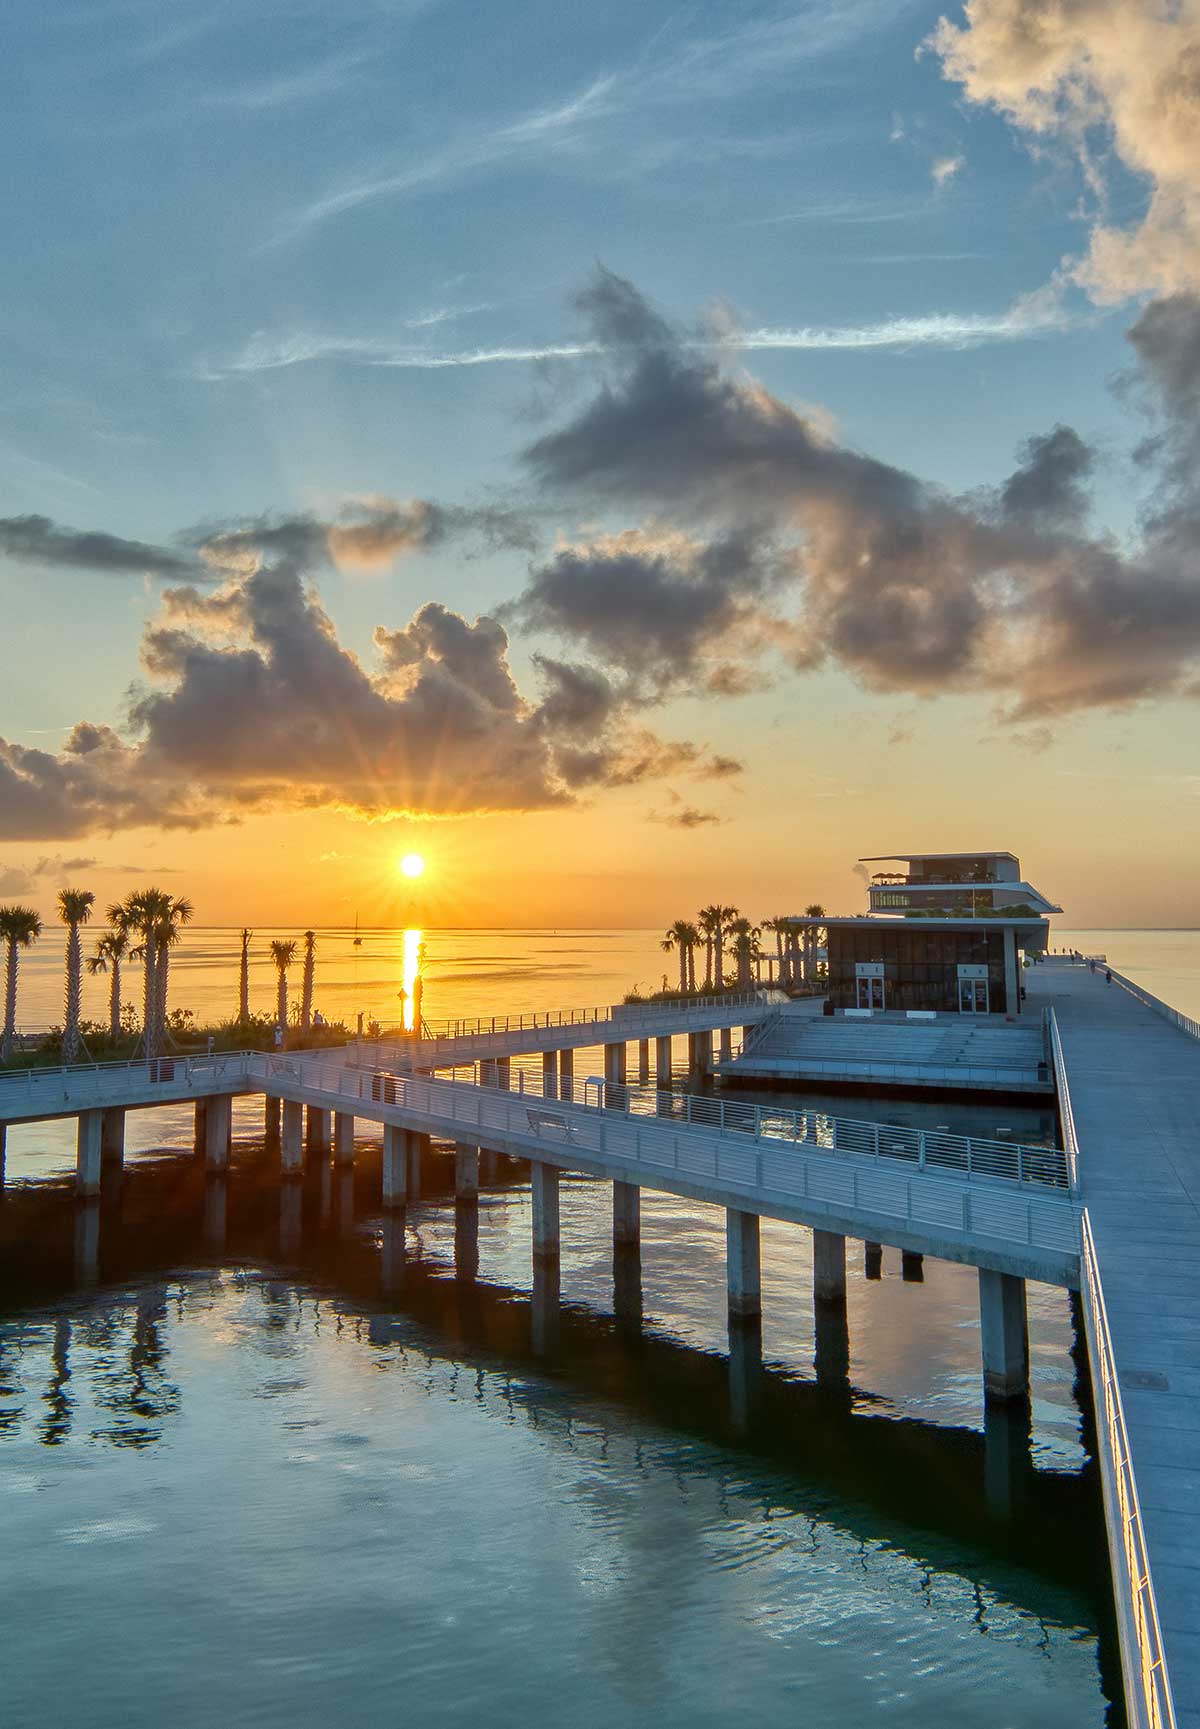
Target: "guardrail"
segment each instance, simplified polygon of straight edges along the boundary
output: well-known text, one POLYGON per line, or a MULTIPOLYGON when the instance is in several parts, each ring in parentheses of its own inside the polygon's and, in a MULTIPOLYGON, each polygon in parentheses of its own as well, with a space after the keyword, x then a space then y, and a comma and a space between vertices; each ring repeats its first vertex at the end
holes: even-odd
POLYGON ((1171 1022, 1190 1037, 1200 1039, 1200 1022, 1182 1013, 1124 975, 1110 968, 1112 980, 1144 1004, 1171 1022))
MULTIPOLYGON (((695 1106, 721 1109, 717 1101, 663 1093, 664 1114, 561 1099, 532 1087, 512 1090, 264 1056, 262 1072, 324 1096, 335 1109, 343 1099, 406 1112, 434 1132, 458 1139, 507 1139, 528 1156, 628 1169, 632 1163, 675 1174, 683 1182, 720 1185, 762 1201, 768 1195, 841 1218, 848 1210, 891 1221, 931 1240, 975 1242, 982 1237, 1043 1259, 1045 1277, 1066 1276, 1078 1258, 1078 1211, 1065 1187, 1028 1172, 1020 1182, 981 1165, 939 1164, 931 1147, 922 1167, 911 1144, 890 1143, 885 1125, 879 1143, 848 1145, 849 1135, 818 1113, 779 1113, 780 1122, 752 1106, 726 1108, 724 1119, 697 1117, 695 1106)), ((1019 1149, 1002 1143, 989 1143, 1010 1158, 1019 1149)))
MULTIPOLYGON (((690 1015, 709 1012, 726 1013, 741 1007, 760 1007, 767 999, 764 991, 751 990, 708 997, 685 997, 584 1008, 526 1012, 520 1014, 445 1020, 436 1022, 422 1021, 423 1036, 430 1040, 547 1029, 614 1021, 651 1024, 675 1017, 682 1011, 690 1015)), ((398 1027, 384 1029, 385 1035, 405 1031, 398 1027)))
POLYGON ((189 1091, 201 1083, 218 1081, 241 1082, 253 1077, 253 1062, 258 1053, 227 1052, 184 1057, 161 1057, 0 1071, 0 1118, 13 1109, 63 1104, 82 1110, 128 1094, 143 1087, 181 1088, 189 1091))
POLYGON ((1090 1220, 1085 1208, 1081 1228, 1081 1287, 1099 1441, 1100 1469, 1111 1560, 1128 1721, 1132 1729, 1173 1729, 1176 1721, 1145 1542, 1129 1443, 1090 1220))
POLYGON ((1061 1126, 1072 1190, 1078 1187, 1079 1151, 1065 1062, 1057 1020, 1053 1007, 1049 1006, 1046 1011, 1045 1027, 1053 1072, 1061 1126))
MULTIPOLYGON (((952 1175, 963 1180, 1001 1181, 1008 1185, 1071 1193, 1073 1186, 1066 1153, 1061 1149, 844 1118, 813 1110, 789 1110, 724 1096, 696 1095, 587 1077, 582 1082, 582 1092, 571 1098, 543 1085, 541 1075, 518 1072, 514 1088, 478 1087, 473 1064, 464 1083, 454 1068, 444 1085, 471 1086, 490 1096, 511 1097, 615 1115, 815 1148, 832 1155, 847 1154, 909 1165, 918 1170, 952 1175)), ((321 1085, 317 1075, 351 1077, 333 1088, 387 1103, 387 1089, 422 1083, 401 1072, 347 1070, 299 1055, 293 1058, 270 1056, 270 1073, 289 1073, 304 1085, 321 1085)))

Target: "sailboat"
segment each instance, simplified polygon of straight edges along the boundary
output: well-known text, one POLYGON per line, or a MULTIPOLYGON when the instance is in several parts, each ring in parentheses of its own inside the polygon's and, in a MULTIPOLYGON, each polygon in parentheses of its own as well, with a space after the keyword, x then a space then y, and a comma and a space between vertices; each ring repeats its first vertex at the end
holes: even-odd
POLYGON ((353 939, 353 946, 358 947, 362 946, 362 939, 359 934, 358 921, 358 915, 356 911, 355 931, 353 939))

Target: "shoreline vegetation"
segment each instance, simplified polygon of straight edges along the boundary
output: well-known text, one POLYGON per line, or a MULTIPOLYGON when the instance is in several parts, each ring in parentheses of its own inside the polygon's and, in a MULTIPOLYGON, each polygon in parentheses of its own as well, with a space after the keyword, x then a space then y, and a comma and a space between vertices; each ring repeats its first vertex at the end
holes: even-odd
POLYGON ((660 989, 648 991, 636 986, 624 995, 623 1003, 676 1001, 696 997, 729 995, 769 985, 793 995, 811 995, 823 984, 827 969, 819 954, 824 938, 825 907, 811 902, 801 915, 775 915, 755 924, 732 905, 713 903, 701 908, 694 921, 682 918, 671 923, 660 942, 662 952, 676 956, 679 970, 678 986, 671 985, 665 972, 660 989), (774 954, 763 948, 763 932, 774 933, 774 954), (703 951, 704 975, 698 978, 697 956, 703 951), (726 976, 726 962, 732 971, 726 976))
MULTIPOLYGON (((317 934, 311 929, 302 933, 302 990, 298 1000, 288 999, 288 972, 300 947, 299 941, 273 941, 268 945, 277 976, 275 1015, 252 1013, 249 1002, 249 970, 253 931, 242 927, 236 1016, 198 1026, 191 1009, 168 1009, 169 958, 194 914, 191 901, 153 888, 134 891, 106 909, 107 929, 98 936, 92 953, 84 960, 82 932, 91 919, 96 897, 91 891, 65 888, 57 896, 58 915, 66 930, 63 1023, 32 1036, 17 1034, 20 956, 43 936, 43 921, 35 909, 17 904, 0 905, 0 940, 5 952, 5 1007, 0 1049, 0 1070, 173 1056, 184 1057, 241 1049, 272 1051, 320 1048, 347 1042, 356 1035, 341 1021, 328 1022, 314 1005, 317 934), (108 1022, 81 1019, 82 974, 85 966, 90 975, 105 975, 109 982, 108 1022), (122 987, 131 965, 142 965, 142 1008, 123 998, 122 987)), ((375 1037, 382 1028, 373 1020, 362 1031, 375 1037)))

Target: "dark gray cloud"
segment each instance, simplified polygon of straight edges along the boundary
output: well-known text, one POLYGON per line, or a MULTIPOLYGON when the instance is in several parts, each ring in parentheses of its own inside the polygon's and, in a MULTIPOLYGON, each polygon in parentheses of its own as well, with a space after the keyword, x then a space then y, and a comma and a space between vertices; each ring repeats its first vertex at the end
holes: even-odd
POLYGON ((39 514, 0 518, 0 555, 16 561, 52 567, 82 569, 117 575, 147 575, 176 581, 196 571, 195 560, 152 544, 120 538, 99 530, 77 530, 60 525, 39 514))
POLYGON ((1085 521, 1090 502, 1085 483, 1095 467, 1095 453, 1071 427, 1059 424, 1050 433, 1026 439, 1020 450, 1020 464, 1001 490, 1001 508, 1009 519, 1051 529, 1077 527, 1085 521))
POLYGON ((644 530, 588 539, 536 567, 510 615, 531 628, 547 630, 663 692, 679 683, 718 694, 747 688, 764 651, 805 672, 831 659, 871 689, 929 695, 956 690, 988 691, 1005 718, 1022 724, 1095 706, 1120 706, 1200 687, 1200 587, 1196 575, 1200 438, 1200 301, 1183 295, 1147 307, 1130 335, 1156 430, 1143 448, 1159 485, 1142 540, 1129 548, 1085 530, 1095 452, 1072 428, 1060 425, 1024 443, 1015 472, 998 492, 956 497, 834 440, 817 414, 790 406, 667 323, 628 283, 601 269, 578 303, 598 352, 596 389, 564 422, 528 446, 523 460, 545 494, 590 511, 634 508, 649 519, 644 530))
POLYGON ((243 558, 287 559, 303 569, 315 569, 326 563, 348 569, 370 570, 386 568, 398 559, 455 541, 489 550, 535 551, 540 541, 535 525, 528 515, 498 507, 448 505, 420 499, 400 501, 382 496, 349 501, 328 519, 305 513, 283 516, 268 514, 243 520, 230 527, 199 529, 194 532, 203 556, 218 563, 233 564, 243 558))
POLYGON ((143 774, 140 754, 110 728, 81 723, 74 728, 62 750, 55 755, 0 739, 0 840, 57 840, 151 823, 159 827, 196 828, 214 819, 178 786, 159 786, 143 774))
POLYGON ((710 542, 697 543, 680 534, 634 531, 560 549, 549 561, 533 569, 526 589, 504 613, 530 630, 548 632, 579 644, 598 660, 636 683, 660 686, 692 676, 702 659, 715 648, 727 654, 741 633, 759 626, 762 599, 782 586, 787 575, 772 554, 769 540, 759 531, 741 528, 710 542))

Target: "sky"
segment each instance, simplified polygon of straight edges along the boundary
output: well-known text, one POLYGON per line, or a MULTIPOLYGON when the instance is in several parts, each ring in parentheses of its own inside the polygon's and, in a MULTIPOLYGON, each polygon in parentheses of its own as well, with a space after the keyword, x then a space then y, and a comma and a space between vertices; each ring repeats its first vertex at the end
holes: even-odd
POLYGON ((803 909, 862 910, 858 855, 1009 847, 1073 925, 1199 925, 1200 550, 1200 0, 974 0, 966 7, 879 0, 785 6, 276 0, 13 0, 0 79, 5 276, 0 301, 0 574, 7 623, 0 705, 0 895, 50 909, 59 886, 93 887, 101 904, 151 880, 193 899, 201 922, 656 925, 718 897, 760 917, 803 909), (415 849, 429 865, 416 888, 395 867, 415 849))

